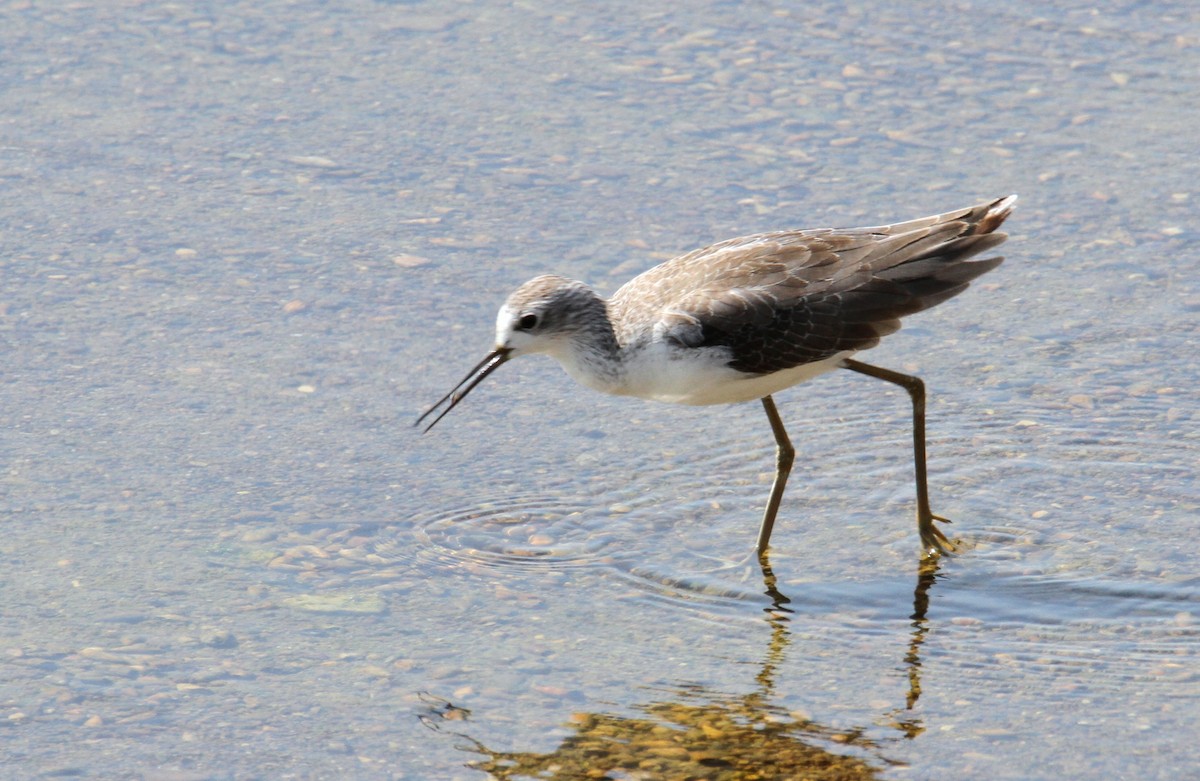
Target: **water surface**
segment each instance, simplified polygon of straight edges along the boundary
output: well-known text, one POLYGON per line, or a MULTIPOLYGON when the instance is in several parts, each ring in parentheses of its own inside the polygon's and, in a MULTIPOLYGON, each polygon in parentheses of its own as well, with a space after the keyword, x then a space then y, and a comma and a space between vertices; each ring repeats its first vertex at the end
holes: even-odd
POLYGON ((1082 3, 771 8, 713 1, 676 7, 416 2, 61 6, 10 3, 0 35, 5 77, 0 145, 0 435, 4 660, 0 682, 0 765, 10 777, 482 779, 604 771, 612 778, 795 776, 822 766, 843 779, 1174 777, 1191 764, 1200 690, 1200 580, 1189 545, 1197 512, 1197 253, 1193 91, 1200 72, 1200 19, 1189 3, 1154 2, 1104 10, 1082 3), (935 511, 951 518, 963 552, 932 567, 917 561, 906 399, 900 391, 845 372, 777 397, 799 455, 773 540, 770 580, 749 556, 772 474, 772 439, 758 404, 692 410, 594 395, 544 359, 508 365, 426 437, 410 423, 489 348, 496 305, 526 277, 554 270, 610 291, 641 269, 708 242, 764 229, 888 223, 1012 193, 1021 194, 1002 265, 957 300, 916 318, 864 359, 924 377, 930 390, 930 483, 935 511))

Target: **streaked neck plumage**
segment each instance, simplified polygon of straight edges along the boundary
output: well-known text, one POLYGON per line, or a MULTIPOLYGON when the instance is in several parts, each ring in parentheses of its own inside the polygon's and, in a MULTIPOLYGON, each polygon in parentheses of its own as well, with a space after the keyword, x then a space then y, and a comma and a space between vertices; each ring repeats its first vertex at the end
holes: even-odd
POLYGON ((623 362, 624 357, 610 320, 606 301, 593 290, 578 282, 579 288, 573 291, 571 307, 561 313, 564 318, 561 335, 553 340, 553 347, 548 351, 577 382, 606 393, 620 393, 625 381, 627 367, 623 362))

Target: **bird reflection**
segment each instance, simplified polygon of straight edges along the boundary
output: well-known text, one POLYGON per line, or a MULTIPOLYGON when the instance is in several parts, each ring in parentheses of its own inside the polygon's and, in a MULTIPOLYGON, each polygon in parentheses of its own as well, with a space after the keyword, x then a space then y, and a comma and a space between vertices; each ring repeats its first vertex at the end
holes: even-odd
MULTIPOLYGON (((848 729, 829 727, 775 703, 776 676, 789 646, 790 599, 780 591, 766 555, 760 558, 765 593, 771 604, 763 610, 771 632, 761 666, 755 677, 757 686, 748 694, 732 695, 712 691, 696 684, 657 688, 658 698, 637 707, 641 715, 625 716, 599 712, 574 714, 569 724, 571 733, 550 753, 496 751, 466 734, 471 712, 430 694, 421 695, 428 709, 419 717, 429 728, 466 739, 463 749, 481 757, 468 764, 496 779, 669 778, 741 779, 746 778, 804 778, 849 781, 881 778, 883 771, 898 764, 885 756, 880 742, 867 737, 870 725, 848 729)), ((904 705, 884 714, 881 724, 898 730, 905 739, 917 738, 926 728, 912 711, 921 693, 921 647, 930 629, 927 617, 931 589, 938 577, 939 559, 923 559, 918 568, 911 627, 904 659, 909 683, 904 705)))
POLYGON ((899 730, 906 738, 914 739, 925 731, 924 723, 911 713, 921 694, 921 664, 920 650, 930 629, 927 614, 930 602, 930 590, 939 577, 940 560, 936 558, 924 558, 919 563, 913 601, 913 612, 910 617, 911 632, 905 662, 909 684, 905 708, 893 711, 887 723, 899 730))

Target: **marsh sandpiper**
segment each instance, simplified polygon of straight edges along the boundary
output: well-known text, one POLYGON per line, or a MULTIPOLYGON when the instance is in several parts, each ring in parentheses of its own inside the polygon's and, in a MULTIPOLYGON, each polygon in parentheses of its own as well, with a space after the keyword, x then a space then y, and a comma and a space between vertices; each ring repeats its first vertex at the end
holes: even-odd
POLYGON ((428 431, 500 365, 518 356, 542 352, 556 359, 577 382, 605 393, 691 405, 706 405, 761 400, 777 444, 776 474, 757 538, 758 554, 765 554, 795 453, 771 395, 836 368, 847 369, 901 386, 911 396, 918 528, 924 553, 934 554, 954 548, 934 522, 947 520, 931 513, 926 477, 924 384, 919 378, 860 362, 851 357, 901 328, 900 318, 930 308, 964 291, 972 280, 1002 263, 1002 257, 971 259, 1001 244, 1007 236, 996 231, 1013 210, 1015 194, 968 208, 891 225, 864 228, 791 230, 734 238, 685 254, 644 272, 621 287, 607 300, 583 283, 552 275, 537 276, 514 291, 498 311, 495 348, 456 386, 416 421, 417 426, 438 411, 423 431, 428 431))

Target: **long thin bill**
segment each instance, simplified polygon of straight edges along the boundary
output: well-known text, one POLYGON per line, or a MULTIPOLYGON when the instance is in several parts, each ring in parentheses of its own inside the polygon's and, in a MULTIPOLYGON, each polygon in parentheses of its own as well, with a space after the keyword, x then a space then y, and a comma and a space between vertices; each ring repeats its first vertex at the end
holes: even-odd
POLYGON ((449 401, 448 405, 423 429, 422 433, 428 432, 481 382, 497 368, 508 360, 508 356, 511 350, 506 348, 497 348, 491 352, 478 364, 448 393, 439 400, 415 421, 414 426, 420 426, 425 419, 449 401))

